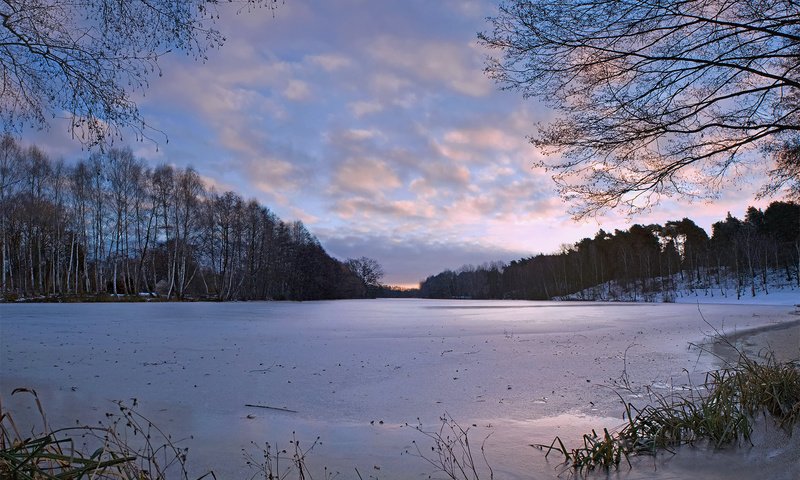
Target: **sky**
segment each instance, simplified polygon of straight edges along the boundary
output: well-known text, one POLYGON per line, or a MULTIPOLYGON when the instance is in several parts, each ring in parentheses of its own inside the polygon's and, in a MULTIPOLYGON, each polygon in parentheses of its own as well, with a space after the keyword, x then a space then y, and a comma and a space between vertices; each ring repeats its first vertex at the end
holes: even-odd
MULTIPOLYGON (((753 200, 760 183, 744 181, 727 189, 713 203, 670 200, 632 220, 619 211, 579 222, 573 221, 548 174, 532 167, 542 154, 528 142, 538 123, 554 118, 551 110, 533 100, 523 100, 517 92, 502 91, 483 72, 487 51, 477 42, 477 33, 488 29, 486 17, 495 14, 495 2, 478 0, 416 0, 394 1, 352 0, 287 0, 276 10, 235 11, 223 6, 218 27, 228 39, 222 48, 209 53, 207 62, 197 62, 178 53, 162 59, 163 76, 151 78, 149 90, 137 102, 152 131, 150 141, 130 142, 135 154, 154 166, 164 163, 193 168, 217 191, 233 190, 248 199, 254 198, 287 221, 302 220, 330 254, 340 259, 365 256, 379 260, 385 271, 384 283, 409 287, 442 270, 554 252, 596 232, 690 217, 707 230, 729 212, 741 218, 748 204, 764 207, 770 202, 753 200)), ((27 136, 53 156, 68 159, 86 155, 57 122, 48 130, 27 136)))

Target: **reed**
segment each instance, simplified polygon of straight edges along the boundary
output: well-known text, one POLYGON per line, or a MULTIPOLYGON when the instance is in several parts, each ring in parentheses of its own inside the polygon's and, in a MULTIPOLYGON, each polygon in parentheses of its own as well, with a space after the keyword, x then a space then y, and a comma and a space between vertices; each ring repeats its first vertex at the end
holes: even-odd
POLYGON ((740 352, 737 364, 707 374, 701 388, 664 394, 649 391, 651 403, 640 408, 626 402, 625 417, 628 421, 618 431, 611 433, 606 429, 601 436, 594 431, 583 436, 583 445, 568 449, 560 438, 556 437, 550 445, 536 444, 531 446, 547 451, 546 456, 554 451, 563 456, 565 464, 578 473, 598 469, 608 470, 619 467, 623 460, 630 467, 630 457, 637 455, 654 455, 664 451, 673 452, 676 447, 705 441, 717 449, 743 441, 750 442, 753 419, 760 415, 770 417, 789 434, 800 420, 800 366, 799 362, 778 362, 771 353, 754 358, 740 352))

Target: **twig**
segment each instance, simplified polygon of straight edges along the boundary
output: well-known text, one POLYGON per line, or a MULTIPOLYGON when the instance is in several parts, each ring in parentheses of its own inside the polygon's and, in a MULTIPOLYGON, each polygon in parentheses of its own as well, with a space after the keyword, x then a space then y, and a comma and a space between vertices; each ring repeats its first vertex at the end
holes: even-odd
POLYGON ((273 364, 266 368, 260 369, 255 369, 249 370, 250 373, 263 372, 271 372, 271 369, 275 366, 274 362, 273 364))
POLYGON ((298 413, 298 411, 293 410, 285 408, 263 405, 249 404, 245 404, 246 407, 249 407, 266 409, 279 411, 291 413, 298 413))

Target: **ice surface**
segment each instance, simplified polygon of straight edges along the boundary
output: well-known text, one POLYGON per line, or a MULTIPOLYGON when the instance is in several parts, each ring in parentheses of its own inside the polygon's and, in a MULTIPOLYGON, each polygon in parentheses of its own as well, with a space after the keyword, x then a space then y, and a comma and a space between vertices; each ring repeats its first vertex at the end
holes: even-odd
MULTIPOLYGON (((528 444, 550 442, 555 434, 575 441, 588 429, 622 423, 620 401, 608 387, 625 369, 636 390, 648 385, 669 387, 702 380, 702 373, 716 366, 715 358, 690 345, 705 342, 715 327, 730 334, 794 321, 790 306, 643 304, 494 301, 370 300, 296 303, 0 304, 1 353, 0 394, 6 407, 34 418, 29 399, 8 398, 13 387, 37 388, 53 425, 95 422, 115 407, 111 401, 138 399, 138 410, 177 438, 184 438, 194 474, 213 468, 219 478, 250 478, 240 451, 252 442, 287 444, 294 430, 306 445, 319 435, 323 443, 311 454, 312 464, 342 471, 342 478, 353 478, 356 466, 365 478, 426 478, 432 470, 421 460, 403 453, 425 439, 405 423, 437 429, 439 416, 446 413, 467 428, 476 445, 488 435, 486 449, 497 478, 554 478, 558 460, 547 461, 528 444), (294 413, 245 407, 248 403, 291 409, 294 413)), ((788 478, 786 467, 799 468, 796 456, 771 450, 774 454, 731 455, 769 478, 788 478)), ((693 463, 668 462, 655 471, 649 465, 626 474, 624 478, 679 478, 699 461, 693 463)), ((719 468, 739 468, 727 456, 719 468)), ((711 471, 698 478, 718 478, 711 471)))

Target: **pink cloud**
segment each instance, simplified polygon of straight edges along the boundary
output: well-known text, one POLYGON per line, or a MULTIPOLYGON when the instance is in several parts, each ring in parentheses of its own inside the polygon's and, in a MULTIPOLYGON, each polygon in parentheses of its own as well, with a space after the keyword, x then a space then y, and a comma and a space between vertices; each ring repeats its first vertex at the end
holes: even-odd
POLYGON ((403 184, 387 162, 374 158, 353 157, 346 160, 337 168, 333 178, 332 188, 338 192, 342 192, 371 195, 381 192, 387 192, 400 187, 403 184))

